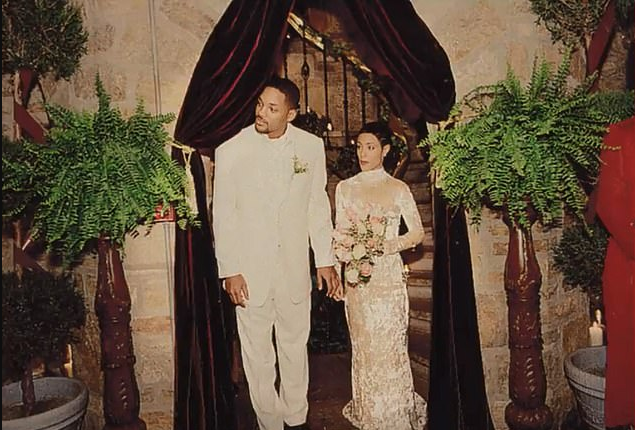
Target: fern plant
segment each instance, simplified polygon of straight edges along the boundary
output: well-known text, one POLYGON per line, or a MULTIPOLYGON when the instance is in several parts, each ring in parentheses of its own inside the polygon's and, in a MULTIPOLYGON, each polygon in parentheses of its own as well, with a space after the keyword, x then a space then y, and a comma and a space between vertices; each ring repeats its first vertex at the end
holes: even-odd
POLYGON ((592 77, 574 88, 568 88, 567 81, 571 55, 567 54, 557 69, 544 59, 535 62, 529 82, 524 88, 510 67, 504 80, 492 85, 477 88, 454 107, 449 121, 443 129, 423 140, 420 145, 429 145, 433 171, 437 172, 437 184, 452 206, 463 206, 471 213, 474 224, 480 222, 482 205, 507 214, 521 227, 530 227, 529 213, 534 213, 544 225, 552 224, 561 217, 564 208, 581 217, 586 198, 581 177, 595 178, 597 174, 602 137, 609 123, 633 114, 633 93, 609 94, 590 94, 589 88, 592 77), (619 102, 621 106, 617 107, 610 103, 619 102))
POLYGON ((7 227, 13 222, 18 220, 26 214, 32 214, 38 200, 37 191, 40 187, 44 179, 41 173, 35 165, 39 148, 35 144, 24 139, 13 141, 3 134, 2 139, 2 181, 2 212, 3 228, 7 227))
MULTIPOLYGON (((20 164, 18 158, 6 166, 3 152, 3 183, 5 177, 28 178, 39 185, 33 191, 37 202, 31 229, 32 239, 45 242, 50 250, 60 255, 67 264, 73 262, 86 250, 92 248, 98 238, 107 237, 116 244, 122 245, 127 234, 134 232, 139 225, 151 225, 158 204, 165 208, 173 206, 179 218, 179 226, 184 227, 187 222, 196 223, 187 203, 187 181, 185 170, 170 158, 164 147, 171 140, 164 126, 175 118, 172 114, 153 116, 145 112, 143 105, 140 101, 133 114, 126 120, 117 108, 113 108, 98 76, 95 83, 99 107, 96 112, 78 112, 59 106, 47 106, 53 125, 48 134, 46 145, 22 145, 23 153, 35 155, 35 161, 29 164, 20 164)), ((13 180, 9 190, 3 185, 3 201, 5 192, 22 192, 22 186, 13 180)))

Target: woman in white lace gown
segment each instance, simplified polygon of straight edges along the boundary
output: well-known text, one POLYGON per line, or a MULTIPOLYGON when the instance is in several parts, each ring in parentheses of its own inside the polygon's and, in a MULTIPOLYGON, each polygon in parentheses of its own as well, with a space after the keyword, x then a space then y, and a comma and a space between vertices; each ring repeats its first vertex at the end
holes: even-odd
POLYGON ((362 287, 347 286, 345 292, 345 306, 352 347, 352 400, 343 408, 343 415, 355 426, 363 430, 423 430, 426 420, 426 404, 424 399, 414 391, 412 374, 407 349, 407 333, 409 318, 409 304, 403 263, 399 252, 417 245, 423 240, 424 232, 415 201, 407 184, 389 175, 382 167, 382 160, 390 149, 391 130, 381 123, 370 123, 361 128, 357 141, 357 155, 362 171, 355 176, 339 183, 336 189, 336 225, 341 225, 352 211, 363 216, 370 208, 375 213, 381 212, 387 219, 383 254, 374 258, 370 281, 362 287), (399 237, 400 218, 402 217, 409 231, 399 237))

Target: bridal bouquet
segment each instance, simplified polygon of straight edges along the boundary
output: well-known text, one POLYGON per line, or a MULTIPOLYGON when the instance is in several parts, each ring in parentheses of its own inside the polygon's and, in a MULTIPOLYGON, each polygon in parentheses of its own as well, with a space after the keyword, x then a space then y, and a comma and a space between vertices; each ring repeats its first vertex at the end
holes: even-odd
POLYGON ((346 208, 344 220, 339 220, 334 233, 334 250, 337 260, 345 264, 344 276, 347 284, 352 287, 362 287, 370 281, 374 262, 374 257, 382 255, 387 223, 387 217, 381 214, 378 208, 366 207, 361 214, 353 208, 346 208))

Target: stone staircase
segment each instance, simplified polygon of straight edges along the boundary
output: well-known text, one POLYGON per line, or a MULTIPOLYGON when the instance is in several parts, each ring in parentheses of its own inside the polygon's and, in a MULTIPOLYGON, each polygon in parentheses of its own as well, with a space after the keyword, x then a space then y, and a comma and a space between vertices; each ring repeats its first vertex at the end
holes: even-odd
POLYGON ((409 185, 416 201, 426 234, 423 243, 414 249, 402 252, 402 257, 409 268, 408 287, 410 305, 409 350, 416 391, 427 398, 429 375, 430 345, 432 313, 432 290, 434 245, 431 188, 428 162, 417 148, 411 151, 411 160, 402 179, 409 185))

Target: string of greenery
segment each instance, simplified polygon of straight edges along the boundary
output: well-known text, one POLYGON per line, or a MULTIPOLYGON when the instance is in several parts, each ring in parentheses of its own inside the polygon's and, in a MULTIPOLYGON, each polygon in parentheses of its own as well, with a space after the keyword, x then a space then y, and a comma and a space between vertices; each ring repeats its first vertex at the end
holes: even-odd
MULTIPOLYGON (((305 24, 303 29, 304 35, 298 33, 298 37, 304 37, 311 42, 318 40, 322 42, 322 48, 316 47, 324 50, 328 57, 338 60, 346 61, 351 68, 351 72, 356 79, 359 87, 365 92, 374 96, 379 100, 378 109, 378 120, 386 122, 393 116, 397 117, 394 111, 385 95, 387 84, 385 80, 375 74, 358 60, 353 50, 348 44, 333 41, 329 36, 316 30, 305 24)), ((354 175, 358 170, 355 146, 345 142, 344 146, 340 148, 337 158, 330 167, 340 178, 346 178, 354 175)), ((329 130, 330 119, 323 116, 313 110, 298 116, 293 124, 320 137, 326 136, 329 130)), ((386 167, 389 171, 396 166, 400 157, 408 153, 407 141, 393 134, 390 156, 386 167)))
POLYGON ((479 223, 483 205, 506 214, 523 228, 531 226, 527 212, 534 212, 543 225, 552 224, 560 219, 565 209, 582 218, 586 197, 580 177, 597 177, 599 153, 608 124, 632 115, 634 103, 633 92, 611 93, 589 93, 592 76, 572 89, 567 86, 571 55, 567 53, 556 71, 547 60, 535 61, 528 84, 525 88, 510 67, 504 79, 493 85, 476 88, 453 108, 450 119, 440 130, 419 143, 430 147, 431 163, 437 177, 437 184, 450 204, 457 207, 464 206, 471 214, 473 223, 479 223))

